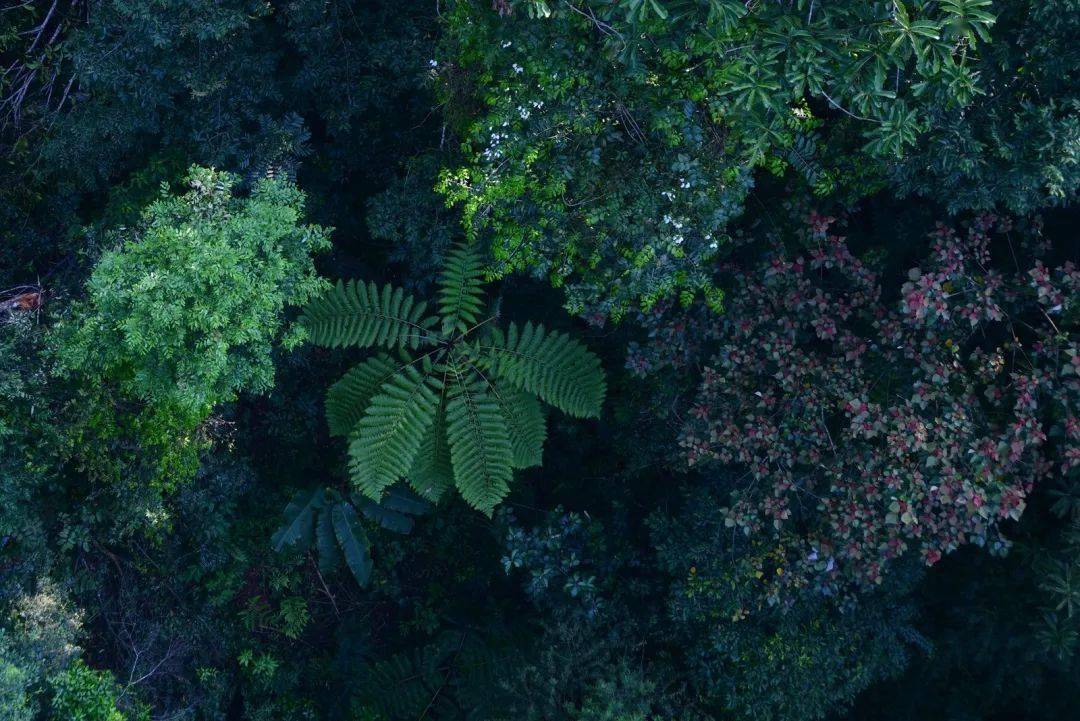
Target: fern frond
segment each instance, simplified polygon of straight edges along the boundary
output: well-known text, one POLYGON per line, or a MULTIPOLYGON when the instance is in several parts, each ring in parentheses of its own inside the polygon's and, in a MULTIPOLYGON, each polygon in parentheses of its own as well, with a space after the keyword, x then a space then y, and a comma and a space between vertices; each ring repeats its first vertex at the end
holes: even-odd
POLYGON ((511 323, 505 335, 499 330, 492 331, 490 343, 477 345, 492 373, 519 389, 538 395, 540 399, 575 417, 598 417, 606 390, 606 384, 598 357, 579 342, 560 332, 546 332, 542 325, 527 323, 519 330, 516 324, 511 323))
POLYGON ((407 476, 410 485, 421 497, 436 503, 445 491, 453 484, 453 470, 447 437, 445 404, 440 403, 435 420, 423 439, 420 450, 407 476))
POLYGON ((362 697, 372 703, 383 718, 401 720, 422 718, 424 714, 441 695, 448 682, 454 650, 443 643, 436 642, 409 652, 401 652, 367 667, 361 679, 362 697))
POLYGON ((513 390, 502 390, 492 386, 492 394, 498 403, 507 427, 513 454, 513 468, 522 469, 541 465, 542 461, 543 445, 546 439, 546 423, 542 407, 534 395, 523 391, 513 390))
POLYGON ((351 368, 340 380, 330 386, 326 395, 325 412, 330 434, 347 437, 362 417, 373 395, 398 369, 399 364, 387 355, 379 354, 364 361, 351 368))
POLYGON ((347 565, 360 585, 365 587, 369 581, 372 568, 372 560, 370 554, 370 545, 367 536, 353 507, 347 501, 340 501, 330 508, 334 534, 343 553, 347 565))
POLYGON ((459 245, 448 253, 443 269, 438 280, 439 289, 437 298, 443 333, 448 335, 454 331, 463 332, 477 323, 482 307, 482 297, 483 273, 480 255, 469 245, 459 245))
POLYGON ((272 547, 276 552, 280 552, 287 546, 297 545, 302 550, 306 550, 310 545, 315 526, 316 514, 323 508, 325 501, 325 493, 323 488, 319 487, 312 490, 302 491, 296 494, 287 506, 284 512, 285 522, 273 535, 271 541, 272 547))
POLYGON ((425 434, 434 421, 438 397, 433 389, 434 379, 422 373, 412 366, 406 366, 388 380, 371 400, 363 416, 356 425, 349 448, 351 460, 350 469, 352 480, 365 495, 378 500, 385 489, 391 486, 411 469, 425 434))
POLYGON ((447 434, 455 483, 464 500, 470 505, 490 516, 493 509, 507 494, 512 475, 513 454, 505 421, 497 402, 484 392, 484 385, 478 381, 470 382, 461 374, 457 374, 447 406, 447 434))
POLYGON ((360 347, 380 346, 416 348, 423 343, 430 342, 434 318, 424 316, 426 302, 416 302, 413 296, 386 284, 381 289, 373 282, 366 283, 352 280, 345 283, 339 280, 335 287, 308 303, 299 321, 315 344, 331 347, 355 346, 360 347))

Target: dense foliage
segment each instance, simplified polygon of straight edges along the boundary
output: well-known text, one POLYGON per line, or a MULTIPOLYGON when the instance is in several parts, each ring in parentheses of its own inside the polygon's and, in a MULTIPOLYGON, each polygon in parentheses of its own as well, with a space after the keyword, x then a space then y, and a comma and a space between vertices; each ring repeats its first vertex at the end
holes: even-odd
POLYGON ((648 721, 978 720, 1074 718, 1080 695, 1080 215, 1080 9, 1075 0, 443 0, 10 0, 0 17, 0 721, 209 721, 485 719, 648 721))

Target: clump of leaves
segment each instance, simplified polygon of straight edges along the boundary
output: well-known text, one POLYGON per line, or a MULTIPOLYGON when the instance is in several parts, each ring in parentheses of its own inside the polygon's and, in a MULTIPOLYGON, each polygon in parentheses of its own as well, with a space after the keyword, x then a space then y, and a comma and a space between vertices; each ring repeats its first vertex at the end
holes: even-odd
POLYGON ((545 416, 537 398, 575 417, 598 417, 607 386, 598 358, 581 343, 560 332, 552 332, 534 323, 497 328, 495 315, 485 315, 482 299, 484 272, 480 255, 470 246, 462 244, 449 253, 439 280, 435 315, 428 315, 428 305, 399 289, 356 281, 343 282, 308 304, 301 321, 313 342, 327 346, 381 347, 393 353, 377 353, 354 367, 327 391, 326 412, 330 432, 349 438, 350 476, 356 489, 375 500, 403 477, 424 497, 435 501, 453 484, 469 505, 489 514, 508 492, 514 469, 540 465, 546 432, 545 416))
POLYGON ((410 534, 414 524, 413 516, 422 515, 430 509, 429 504, 403 488, 391 489, 379 503, 344 495, 335 490, 318 487, 297 493, 284 511, 285 520, 272 537, 272 547, 279 552, 291 546, 305 552, 313 546, 317 549, 320 570, 324 572, 337 569, 343 561, 361 586, 368 585, 372 569, 371 543, 360 519, 361 514, 389 530, 404 535, 410 534))

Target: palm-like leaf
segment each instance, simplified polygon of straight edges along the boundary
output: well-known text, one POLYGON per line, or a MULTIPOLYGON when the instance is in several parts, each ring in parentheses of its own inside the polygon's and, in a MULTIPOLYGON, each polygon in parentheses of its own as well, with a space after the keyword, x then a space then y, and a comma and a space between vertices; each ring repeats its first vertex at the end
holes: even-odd
POLYGON ((382 346, 387 348, 402 347, 415 348, 429 341, 435 318, 425 317, 426 303, 416 301, 414 297, 387 284, 380 289, 376 284, 353 281, 346 283, 339 281, 336 286, 307 305, 300 321, 314 343, 331 347, 355 346, 360 347, 382 346))

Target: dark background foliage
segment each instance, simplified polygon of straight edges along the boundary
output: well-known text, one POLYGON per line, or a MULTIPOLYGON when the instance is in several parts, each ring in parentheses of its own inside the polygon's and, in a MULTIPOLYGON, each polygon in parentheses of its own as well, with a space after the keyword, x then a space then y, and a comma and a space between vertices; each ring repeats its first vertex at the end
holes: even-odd
POLYGON ((1080 446, 1076 213, 1079 155, 1077 2, 765 3, 664 0, 384 0, 13 0, 0 10, 0 624, 0 720, 555 719, 628 721, 720 719, 1065 719, 1077 717, 1080 629, 1080 446), (570 331, 602 358, 609 390, 602 417, 590 422, 550 412, 542 466, 518 472, 510 495, 491 519, 448 496, 403 536, 366 523, 374 572, 365 588, 345 569, 324 570, 313 552, 272 552, 269 542, 293 493, 318 486, 348 492, 344 440, 329 436, 322 410, 326 388, 358 360, 352 351, 304 345, 287 330, 321 276, 389 281, 428 297, 449 246, 472 240, 491 267, 489 298, 500 316, 570 331), (927 457, 1005 458, 976 439, 1013 440, 1023 419, 1023 449, 983 486, 989 497, 949 507, 956 518, 986 520, 987 535, 903 530, 888 493, 937 487, 927 457), (893 419, 909 398, 895 389, 940 376, 935 404, 919 418, 929 424, 948 406, 970 411, 968 436, 935 431, 903 464, 851 423, 865 400, 871 421, 893 419), (901 472, 902 484, 849 474, 844 498, 865 517, 837 530, 817 502, 842 486, 805 470, 825 464, 901 472), (791 356, 827 365, 814 387, 789 385, 765 342, 791 330, 791 356), (237 253, 183 275, 173 261, 212 236, 199 227, 234 222, 222 243, 237 253), (159 275, 190 284, 163 303, 130 248, 161 245, 159 275), (198 270, 247 270, 273 264, 281 287, 212 283, 198 270), (199 309, 254 306, 274 321, 214 326, 199 309), (839 248, 876 291, 852 301, 862 286, 819 258, 839 248), (838 567, 821 543, 871 527, 838 567), (777 277, 811 296, 753 296, 777 277), (785 423, 760 423, 763 393, 786 410, 785 423), (953 229, 960 260, 935 254, 945 226, 953 229), (895 30, 904 19, 929 23, 921 40, 895 30), (740 524, 730 510, 741 500, 764 522, 740 524), (183 342, 159 341, 175 311, 183 342), (199 342, 228 345, 213 368, 199 342), (693 438, 716 456, 688 464, 693 438), (161 324, 131 326, 132 305, 161 324), (259 373, 237 371, 254 347, 259 373), (868 398, 840 397, 862 379, 868 398), (885 352, 901 336, 919 350, 885 352), (1021 414, 1022 376, 1035 388, 1021 414), (254 205, 268 187, 274 212, 254 205), (897 537, 919 552, 894 552, 897 537))

